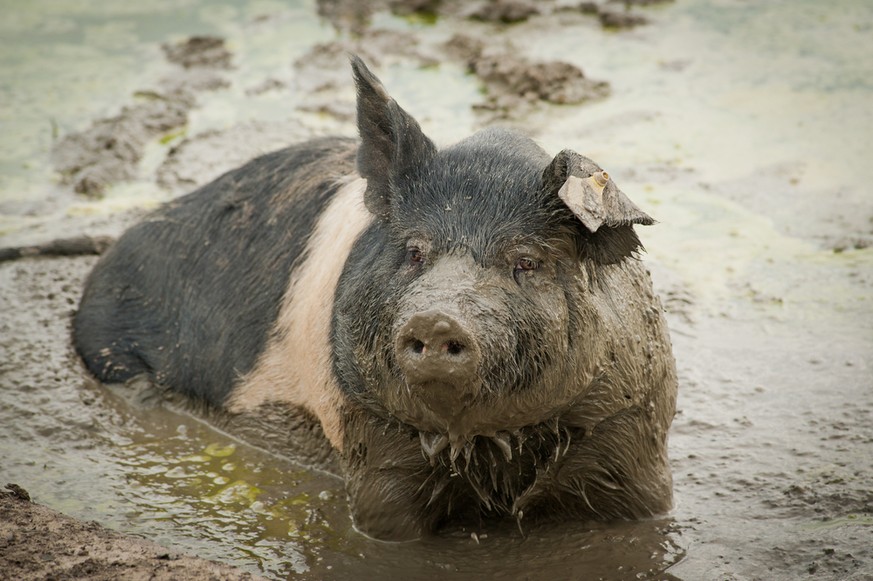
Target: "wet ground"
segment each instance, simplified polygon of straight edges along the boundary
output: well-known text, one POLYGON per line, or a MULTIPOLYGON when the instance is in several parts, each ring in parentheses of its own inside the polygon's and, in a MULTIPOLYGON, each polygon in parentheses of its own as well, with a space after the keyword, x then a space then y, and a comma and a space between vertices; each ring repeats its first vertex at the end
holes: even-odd
POLYGON ((144 212, 258 153, 314 135, 354 132, 351 82, 344 52, 355 49, 368 59, 396 98, 438 142, 449 143, 488 123, 510 124, 532 133, 552 153, 568 146, 598 161, 659 224, 639 230, 672 330, 680 378, 679 409, 671 435, 676 507, 665 519, 625 524, 454 531, 426 541, 401 544, 373 543, 352 530, 341 482, 233 440, 195 417, 89 383, 68 342, 69 318, 94 257, 28 258, 0 264, 0 484, 19 483, 40 503, 71 516, 273 578, 493 578, 873 579, 873 191, 873 108, 873 7, 861 0, 826 6, 812 0, 753 4, 691 0, 645 6, 603 3, 584 10, 551 3, 500 2, 494 7, 444 1, 440 17, 410 12, 411 2, 376 5, 373 12, 349 10, 342 2, 269 2, 152 3, 148 8, 97 2, 54 3, 38 0, 12 8, 0 26, 0 247, 21 246, 74 235, 115 236, 144 212), (633 17, 633 26, 616 27, 607 13, 633 17))

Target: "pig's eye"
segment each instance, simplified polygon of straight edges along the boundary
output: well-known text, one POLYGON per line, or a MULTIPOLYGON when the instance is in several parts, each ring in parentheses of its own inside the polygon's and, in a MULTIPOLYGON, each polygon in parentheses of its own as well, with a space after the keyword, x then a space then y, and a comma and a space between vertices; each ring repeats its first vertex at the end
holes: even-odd
POLYGON ((412 265, 417 266, 424 264, 425 260, 425 257, 423 253, 419 248, 415 247, 410 247, 407 251, 407 262, 412 265))
POLYGON ((539 263, 532 258, 528 257, 522 257, 517 260, 515 267, 515 272, 530 271, 535 270, 539 268, 539 263))
POLYGON ((540 265, 535 259, 528 257, 521 257, 516 261, 513 273, 513 277, 517 283, 521 284, 521 278, 522 276, 538 269, 540 265))

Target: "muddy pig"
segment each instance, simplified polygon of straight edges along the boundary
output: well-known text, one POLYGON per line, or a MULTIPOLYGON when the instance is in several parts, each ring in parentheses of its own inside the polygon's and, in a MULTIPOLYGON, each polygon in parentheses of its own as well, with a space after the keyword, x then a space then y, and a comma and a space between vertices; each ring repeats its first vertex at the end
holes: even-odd
MULTIPOLYGON (((527 137, 506 130, 488 129, 439 150, 358 58, 352 57, 360 141, 328 137, 267 154, 166 205, 124 234, 91 272, 74 323, 74 343, 91 373, 104 383, 142 378, 234 417, 304 417, 330 449, 345 480, 355 525, 363 533, 382 539, 411 539, 446 526, 509 516, 525 523, 542 519, 635 519, 665 512, 671 507, 671 480, 666 447, 678 387, 663 311, 637 253, 642 249, 633 225, 653 223, 594 161, 566 149, 553 158, 527 137)), ((272 441, 298 437, 280 422, 272 441)))

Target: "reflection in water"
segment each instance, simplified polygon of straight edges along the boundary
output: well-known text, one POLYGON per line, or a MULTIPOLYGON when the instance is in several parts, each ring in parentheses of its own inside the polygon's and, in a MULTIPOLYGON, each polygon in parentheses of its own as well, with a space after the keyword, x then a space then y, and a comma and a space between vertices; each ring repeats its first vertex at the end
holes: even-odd
POLYGON ((139 395, 131 395, 130 388, 118 387, 109 392, 101 405, 114 408, 123 420, 110 460, 124 477, 119 489, 129 503, 124 529, 149 531, 149 537, 158 542, 279 578, 293 574, 312 579, 353 575, 357 579, 407 578, 416 579, 481 577, 548 579, 665 577, 665 569, 683 557, 672 518, 604 525, 597 523, 545 524, 521 531, 515 522, 485 523, 481 527, 452 530, 418 542, 390 543, 370 540, 352 529, 342 483, 337 479, 293 464, 238 442, 191 416, 158 407, 136 405, 139 395))
MULTIPOLYGON (((137 509, 126 512, 126 529, 149 530, 158 542, 247 568, 283 577, 292 573, 303 574, 319 559, 323 548, 336 545, 336 531, 348 531, 349 526, 344 505, 341 483, 337 479, 306 470, 237 441, 213 429, 198 419, 155 406, 139 407, 130 403, 139 398, 123 392, 121 397, 107 403, 129 418, 119 436, 125 440, 112 450, 124 475, 122 493, 137 509), (328 516, 335 521, 335 525, 328 525, 328 516)), ((112 388, 117 394, 131 388, 112 388)))

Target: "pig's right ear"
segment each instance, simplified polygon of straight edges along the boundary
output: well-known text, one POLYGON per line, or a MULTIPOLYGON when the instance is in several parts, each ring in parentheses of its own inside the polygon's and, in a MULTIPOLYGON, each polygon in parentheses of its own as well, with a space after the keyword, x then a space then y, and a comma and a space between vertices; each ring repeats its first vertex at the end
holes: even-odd
POLYGON ((351 56, 351 63, 357 88, 357 123, 362 142, 357 154, 357 164, 360 175, 368 180, 365 196, 365 205, 371 213, 384 219, 389 217, 391 212, 391 199, 395 186, 435 155, 437 148, 422 132, 418 123, 391 98, 377 77, 370 71, 359 57, 351 56))

